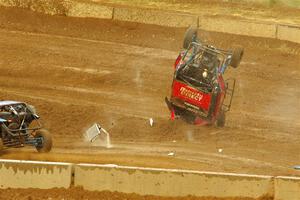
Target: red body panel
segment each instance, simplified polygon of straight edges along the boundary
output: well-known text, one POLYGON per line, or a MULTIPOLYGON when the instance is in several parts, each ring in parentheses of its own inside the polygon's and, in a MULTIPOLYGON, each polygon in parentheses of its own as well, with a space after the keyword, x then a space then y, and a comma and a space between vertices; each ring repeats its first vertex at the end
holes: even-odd
POLYGON ((188 85, 176 80, 173 80, 172 91, 172 95, 173 99, 175 97, 184 100, 184 101, 194 105, 203 109, 207 111, 209 110, 211 99, 211 94, 208 94, 195 89, 189 86, 188 85))
POLYGON ((177 66, 180 65, 180 62, 182 58, 182 54, 184 53, 180 53, 177 58, 174 64, 174 68, 176 71, 177 66))

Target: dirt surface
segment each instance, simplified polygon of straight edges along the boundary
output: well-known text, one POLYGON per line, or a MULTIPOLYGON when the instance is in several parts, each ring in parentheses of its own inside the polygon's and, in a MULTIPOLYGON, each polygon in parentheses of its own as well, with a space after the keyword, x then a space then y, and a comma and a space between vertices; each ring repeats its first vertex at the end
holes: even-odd
MULTIPOLYGON (((110 199, 117 200, 129 200, 127 199, 136 200, 254 200, 250 198, 226 198, 204 197, 201 198, 192 196, 184 197, 166 197, 150 196, 152 195, 146 196, 142 196, 135 194, 127 194, 115 192, 94 192, 86 191, 81 188, 72 188, 67 190, 65 189, 53 189, 49 190, 35 189, 14 189, 0 190, 0 199, 21 200, 47 200, 58 199, 75 200, 79 199, 86 200, 112 200, 110 199)), ((256 200, 271 200, 271 197, 263 197, 256 200)))
POLYGON ((24 101, 35 105, 46 127, 52 132, 54 139, 54 148, 50 154, 38 154, 31 147, 20 149, 7 149, 1 153, 0 158, 119 164, 167 168, 178 168, 241 173, 280 175, 300 175, 298 171, 293 170, 293 166, 300 163, 300 122, 298 117, 300 113, 300 71, 299 67, 300 47, 295 44, 268 39, 244 37, 217 33, 202 32, 200 37, 218 46, 226 48, 238 44, 245 47, 245 56, 240 68, 229 70, 225 77, 235 77, 238 82, 231 112, 227 116, 226 128, 192 126, 180 120, 174 121, 169 120, 169 113, 163 98, 169 95, 172 77, 172 66, 181 46, 184 29, 170 28, 105 20, 81 19, 61 17, 51 17, 16 9, 0 8, 0 70, 0 98, 24 101), (93 122, 98 122, 110 132, 113 148, 108 149, 91 145, 83 141, 82 134, 93 122), (154 127, 149 126, 149 118, 154 118, 154 127), (171 152, 175 152, 175 156, 167 156, 171 152))
MULTIPOLYGON (((146 1, 142 0, 92 0, 93 2, 120 7, 118 6, 125 6, 155 9, 171 11, 182 12, 199 15, 205 18, 207 16, 211 16, 223 18, 235 18, 239 20, 256 20, 263 21, 271 23, 280 23, 295 24, 300 25, 300 7, 296 8, 285 6, 289 2, 281 1, 285 3, 279 3, 278 1, 274 0, 269 3, 264 4, 254 3, 250 1, 236 1, 232 0, 228 1, 220 0, 150 0, 146 1)), ((91 0, 79 0, 82 1, 91 1, 91 0)), ((298 2, 293 4, 297 4, 300 6, 298 2)))

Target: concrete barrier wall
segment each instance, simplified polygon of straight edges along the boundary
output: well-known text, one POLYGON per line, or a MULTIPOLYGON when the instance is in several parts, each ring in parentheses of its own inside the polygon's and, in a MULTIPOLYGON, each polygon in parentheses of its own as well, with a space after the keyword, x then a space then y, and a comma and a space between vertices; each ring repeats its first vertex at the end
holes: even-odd
POLYGON ((296 8, 300 8, 300 0, 230 0, 233 2, 241 3, 241 1, 244 2, 251 3, 255 3, 267 5, 271 5, 269 6, 275 5, 288 6, 296 8))
POLYGON ((114 13, 113 19, 123 21, 128 21, 142 23, 159 25, 173 27, 179 27, 198 26, 198 17, 193 15, 178 13, 175 14, 174 12, 170 13, 166 11, 162 11, 146 9, 132 8, 115 8, 114 13))
POLYGON ((212 173, 204 172, 179 170, 127 167, 121 167, 102 165, 79 164, 75 166, 75 178, 74 180, 75 186, 82 186, 84 189, 92 191, 104 191, 104 190, 121 192, 126 193, 136 193, 142 195, 150 195, 169 196, 174 197, 192 195, 202 197, 208 196, 217 197, 242 197, 257 198, 263 196, 271 196, 273 193, 273 184, 272 177, 268 176, 243 175, 237 174, 212 173))
POLYGON ((17 7, 31 10, 37 12, 53 15, 65 15, 65 7, 63 1, 59 0, 0 0, 0 6, 13 7, 17 7))
POLYGON ((108 6, 103 5, 91 2, 84 2, 76 0, 0 0, 0 6, 13 7, 17 7, 31 10, 37 12, 53 15, 63 15, 73 17, 89 17, 105 19, 112 19, 113 12, 113 8, 108 6))
POLYGON ((297 177, 287 177, 281 176, 277 177, 276 177, 274 182, 275 192, 275 200, 299 200, 300 198, 300 177, 296 178, 297 177))
POLYGON ((66 8, 66 16, 75 17, 88 17, 95 18, 108 19, 112 19, 113 13, 113 7, 106 6, 99 4, 91 2, 84 2, 70 1, 66 1, 64 4, 66 8))
POLYGON ((237 19, 215 18, 209 18, 201 16, 199 18, 199 28, 209 31, 221 32, 234 34, 252 36, 259 37, 276 38, 276 24, 248 21, 242 21, 237 19))
POLYGON ((28 161, 12 160, 0 160, 0 189, 13 188, 36 188, 40 189, 63 188, 69 188, 72 186, 82 186, 84 189, 92 191, 105 191, 128 193, 136 193, 142 195, 150 195, 176 197, 192 195, 200 197, 209 197, 224 198, 228 197, 235 198, 243 198, 257 199, 263 196, 266 199, 283 200, 300 200, 300 177, 290 177, 280 176, 276 177, 240 174, 204 172, 187 170, 163 169, 151 168, 131 167, 112 165, 82 164, 78 164, 51 162, 28 161), (74 174, 74 182, 72 177, 74 174))
POLYGON ((283 25, 278 25, 278 27, 277 38, 281 40, 285 40, 293 42, 300 43, 300 27, 295 26, 283 25))
POLYGON ((48 189, 57 187, 58 188, 68 188, 71 186, 72 168, 72 164, 64 163, 42 162, 29 161, 11 160, 0 160, 0 189, 11 188, 29 188, 48 189))

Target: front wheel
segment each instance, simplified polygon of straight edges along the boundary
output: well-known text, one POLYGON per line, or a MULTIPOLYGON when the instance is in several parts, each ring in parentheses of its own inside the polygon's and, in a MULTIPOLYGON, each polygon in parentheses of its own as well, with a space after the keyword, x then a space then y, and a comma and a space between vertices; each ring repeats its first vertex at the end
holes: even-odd
POLYGON ((41 130, 37 130, 35 136, 33 136, 37 139, 41 139, 37 142, 39 142, 37 146, 36 147, 37 151, 41 153, 45 153, 50 151, 52 147, 52 139, 51 135, 48 131, 44 129, 39 129, 41 130))
POLYGON ((197 29, 193 27, 189 27, 185 33, 184 38, 183 47, 184 49, 188 49, 188 48, 190 44, 191 43, 197 41, 198 37, 197 35, 198 31, 197 29))
POLYGON ((231 64, 230 64, 233 68, 237 68, 239 65, 243 57, 244 51, 245 50, 241 47, 236 47, 233 51, 232 59, 231 60, 231 64))
POLYGON ((2 138, 0 138, 0 152, 4 147, 4 146, 2 138))

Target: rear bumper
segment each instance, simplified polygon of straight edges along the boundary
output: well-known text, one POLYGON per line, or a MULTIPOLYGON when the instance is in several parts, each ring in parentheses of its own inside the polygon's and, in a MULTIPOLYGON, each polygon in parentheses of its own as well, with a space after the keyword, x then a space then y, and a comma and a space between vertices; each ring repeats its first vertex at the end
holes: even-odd
POLYGON ((204 120, 208 120, 209 121, 208 113, 205 112, 198 107, 187 102, 181 101, 180 99, 172 98, 170 100, 166 97, 165 96, 165 101, 168 108, 169 108, 170 112, 175 112, 176 115, 180 115, 190 113, 190 114, 196 116, 194 117, 199 117, 204 120))

